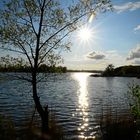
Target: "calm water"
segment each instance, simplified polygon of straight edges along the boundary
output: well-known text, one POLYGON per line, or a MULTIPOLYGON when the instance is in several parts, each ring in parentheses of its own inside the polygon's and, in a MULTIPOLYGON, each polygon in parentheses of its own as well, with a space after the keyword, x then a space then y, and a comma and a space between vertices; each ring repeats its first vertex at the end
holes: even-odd
MULTIPOLYGON (((116 77, 112 78, 98 77, 90 77, 90 73, 67 73, 65 74, 50 74, 47 79, 47 82, 40 83, 39 88, 39 95, 41 101, 44 105, 48 103, 50 108, 54 111, 58 122, 63 127, 65 132, 69 139, 88 138, 94 138, 98 134, 100 129, 99 122, 101 116, 109 111, 113 114, 126 114, 129 108, 129 102, 127 96, 128 84, 136 83, 140 84, 140 79, 132 78, 128 78, 116 77)), ((4 114, 11 117, 14 121, 17 128, 23 126, 27 120, 26 118, 31 118, 34 108, 30 86, 28 83, 22 81, 12 80, 0 79, 0 114, 4 114)), ((6 75, 1 73, 0 76, 4 76, 6 75)))

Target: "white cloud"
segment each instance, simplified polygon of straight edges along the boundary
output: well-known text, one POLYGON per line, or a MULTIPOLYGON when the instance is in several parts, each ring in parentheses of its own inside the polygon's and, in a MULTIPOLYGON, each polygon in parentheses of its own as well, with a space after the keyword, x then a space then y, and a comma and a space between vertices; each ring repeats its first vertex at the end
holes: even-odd
POLYGON ((133 64, 140 65, 140 60, 135 60, 131 63, 133 64))
POLYGON ((116 67, 123 65, 129 64, 131 62, 129 61, 126 62, 126 58, 125 54, 122 54, 116 50, 110 50, 106 51, 103 51, 105 52, 99 51, 93 51, 81 56, 80 55, 75 57, 74 56, 69 59, 68 59, 64 61, 66 67, 67 65, 68 69, 81 69, 79 70, 83 69, 98 70, 104 70, 108 64, 112 64, 116 67))
POLYGON ((129 56, 128 54, 127 60, 140 59, 140 44, 138 44, 137 47, 130 51, 129 56))
POLYGON ((119 13, 127 11, 133 11, 139 9, 140 9, 140 2, 129 2, 125 3, 121 5, 115 5, 113 6, 115 10, 119 13))
POLYGON ((140 25, 136 25, 138 26, 134 28, 134 31, 136 31, 140 30, 140 25))
POLYGON ((89 53, 87 56, 87 58, 98 60, 104 59, 105 57, 105 55, 104 54, 100 52, 94 52, 96 51, 89 53))

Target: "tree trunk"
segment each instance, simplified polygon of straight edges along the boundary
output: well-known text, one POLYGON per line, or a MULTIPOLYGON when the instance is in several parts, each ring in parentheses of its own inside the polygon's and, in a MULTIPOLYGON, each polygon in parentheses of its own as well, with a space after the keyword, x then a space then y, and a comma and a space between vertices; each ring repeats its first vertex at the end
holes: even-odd
POLYGON ((34 75, 33 73, 32 78, 32 83, 33 93, 33 97, 36 107, 37 110, 41 118, 42 124, 42 133, 47 133, 49 128, 48 121, 49 123, 49 115, 48 106, 46 106, 43 110, 43 108, 40 102, 39 98, 37 94, 37 85, 36 78, 36 74, 34 75))
POLYGON ((46 107, 44 108, 48 108, 44 110, 44 114, 42 118, 41 116, 42 122, 42 131, 43 133, 47 133, 49 129, 49 125, 48 124, 49 120, 49 116, 48 107, 46 107))

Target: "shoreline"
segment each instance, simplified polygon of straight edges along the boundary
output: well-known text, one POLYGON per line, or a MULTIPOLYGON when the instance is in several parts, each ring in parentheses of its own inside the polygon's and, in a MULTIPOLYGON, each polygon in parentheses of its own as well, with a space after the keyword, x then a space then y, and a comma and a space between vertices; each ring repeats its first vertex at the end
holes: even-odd
POLYGON ((113 75, 107 76, 96 74, 91 74, 90 77, 123 77, 136 78, 140 79, 140 76, 132 75, 113 75))

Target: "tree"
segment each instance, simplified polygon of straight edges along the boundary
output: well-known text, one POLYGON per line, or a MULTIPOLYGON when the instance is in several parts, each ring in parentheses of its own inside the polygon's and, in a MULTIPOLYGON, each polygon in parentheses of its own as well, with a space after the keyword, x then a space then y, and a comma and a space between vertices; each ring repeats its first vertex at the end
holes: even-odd
POLYGON ((106 68, 104 72, 103 71, 103 76, 113 76, 114 74, 114 65, 113 64, 109 64, 106 68))
POLYGON ((60 50, 69 50, 70 46, 70 42, 67 38, 70 34, 86 21, 86 19, 92 16, 101 12, 105 12, 111 8, 110 0, 78 0, 74 1, 54 0, 8 0, 8 2, 1 2, 2 7, 0 11, 0 36, 1 48, 4 50, 12 51, 20 54, 20 57, 27 61, 31 69, 31 77, 25 78, 23 79, 30 82, 32 86, 32 90, 33 98, 36 108, 41 118, 42 122, 42 128, 43 132, 48 132, 48 107, 43 108, 37 90, 37 84, 40 80, 40 77, 38 75, 38 69, 40 65, 44 63, 48 65, 52 63, 56 65, 59 59, 59 62, 61 58, 60 55, 60 50), (68 4, 68 7, 64 7, 64 2, 68 4))

